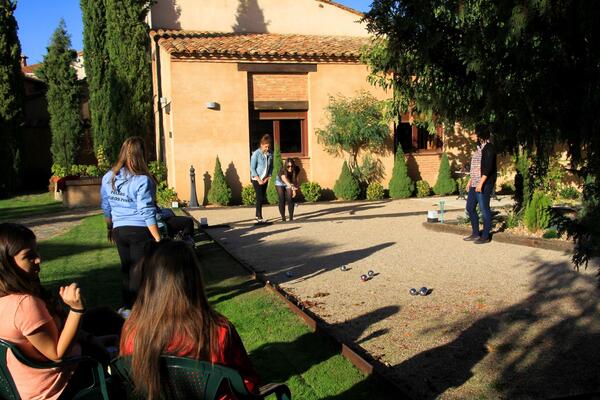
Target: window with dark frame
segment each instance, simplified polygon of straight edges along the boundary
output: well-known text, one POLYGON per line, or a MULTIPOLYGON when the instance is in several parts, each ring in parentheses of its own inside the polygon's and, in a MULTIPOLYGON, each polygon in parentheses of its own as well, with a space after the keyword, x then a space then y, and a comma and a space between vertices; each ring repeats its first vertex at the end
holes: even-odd
POLYGON ((307 142, 307 128, 306 117, 307 113, 304 111, 299 112, 285 111, 262 111, 253 113, 250 123, 250 141, 251 151, 254 151, 259 145, 260 138, 265 134, 270 134, 274 141, 274 143, 279 145, 283 157, 300 157, 308 155, 307 142))
POLYGON ((405 153, 424 151, 440 151, 443 147, 443 142, 439 134, 432 135, 424 128, 418 127, 407 122, 401 122, 395 126, 395 150, 399 144, 405 153))

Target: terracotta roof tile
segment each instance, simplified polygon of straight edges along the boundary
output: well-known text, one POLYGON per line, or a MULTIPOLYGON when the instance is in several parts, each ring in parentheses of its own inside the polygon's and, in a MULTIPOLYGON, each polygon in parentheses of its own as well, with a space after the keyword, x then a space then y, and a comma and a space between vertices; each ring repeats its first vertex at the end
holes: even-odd
POLYGON ((303 58, 329 58, 358 60, 361 48, 369 42, 368 38, 361 37, 327 36, 289 34, 249 33, 221 33, 174 30, 158 30, 151 33, 162 47, 173 56, 202 56, 214 58, 246 59, 250 58, 282 58, 286 59, 303 58))
POLYGON ((33 64, 25 66, 21 66, 21 69, 23 73, 27 75, 31 74, 35 74, 36 70, 38 70, 41 66, 42 64, 40 63, 36 63, 38 64, 33 64))

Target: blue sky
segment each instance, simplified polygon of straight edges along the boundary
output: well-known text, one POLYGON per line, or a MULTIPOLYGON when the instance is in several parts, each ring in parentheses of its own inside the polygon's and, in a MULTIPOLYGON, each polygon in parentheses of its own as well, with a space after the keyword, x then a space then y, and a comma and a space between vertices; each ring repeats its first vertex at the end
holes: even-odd
MULTIPOLYGON (((34 64, 42 61, 52 33, 56 28, 61 18, 65 19, 67 31, 71 34, 72 46, 77 50, 83 50, 82 37, 82 24, 79 0, 18 0, 16 14, 19 30, 18 34, 21 42, 22 53, 29 57, 28 64, 34 64)), ((363 12, 368 11, 372 0, 337 0, 337 2, 363 12)))

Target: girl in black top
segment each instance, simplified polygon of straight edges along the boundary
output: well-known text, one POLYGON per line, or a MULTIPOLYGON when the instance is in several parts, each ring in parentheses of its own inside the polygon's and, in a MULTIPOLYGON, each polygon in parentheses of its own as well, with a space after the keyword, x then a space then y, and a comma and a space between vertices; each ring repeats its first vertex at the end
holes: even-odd
POLYGON ((276 188, 279 198, 279 209, 282 221, 286 222, 285 211, 285 203, 287 200, 288 206, 289 221, 293 221, 294 204, 292 200, 296 197, 298 190, 297 186, 298 180, 299 168, 292 158, 288 158, 280 170, 275 182, 276 188))

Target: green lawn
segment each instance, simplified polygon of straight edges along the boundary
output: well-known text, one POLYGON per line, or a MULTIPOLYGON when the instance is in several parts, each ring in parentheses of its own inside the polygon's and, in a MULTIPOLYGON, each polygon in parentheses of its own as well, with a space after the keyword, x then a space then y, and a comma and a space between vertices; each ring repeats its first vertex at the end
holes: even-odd
MULTIPOLYGON (((397 399, 392 389, 376 378, 366 377, 339 354, 335 343, 327 337, 314 333, 273 294, 248 276, 239 264, 206 236, 199 236, 198 253, 201 259, 206 279, 209 298, 218 310, 233 322, 242 338, 254 365, 264 382, 278 381, 287 382, 295 399, 309 400, 316 399, 397 399)), ((83 223, 62 236, 40 243, 40 250, 43 260, 41 278, 54 291, 59 284, 77 281, 80 285, 89 306, 106 305, 116 308, 120 306, 120 278, 117 250, 106 243, 104 222, 101 216, 87 217, 83 223)))
POLYGON ((0 199, 0 222, 15 221, 28 217, 37 215, 54 213, 63 210, 62 203, 54 200, 52 193, 44 193, 40 194, 36 194, 24 195, 7 199, 0 199))

